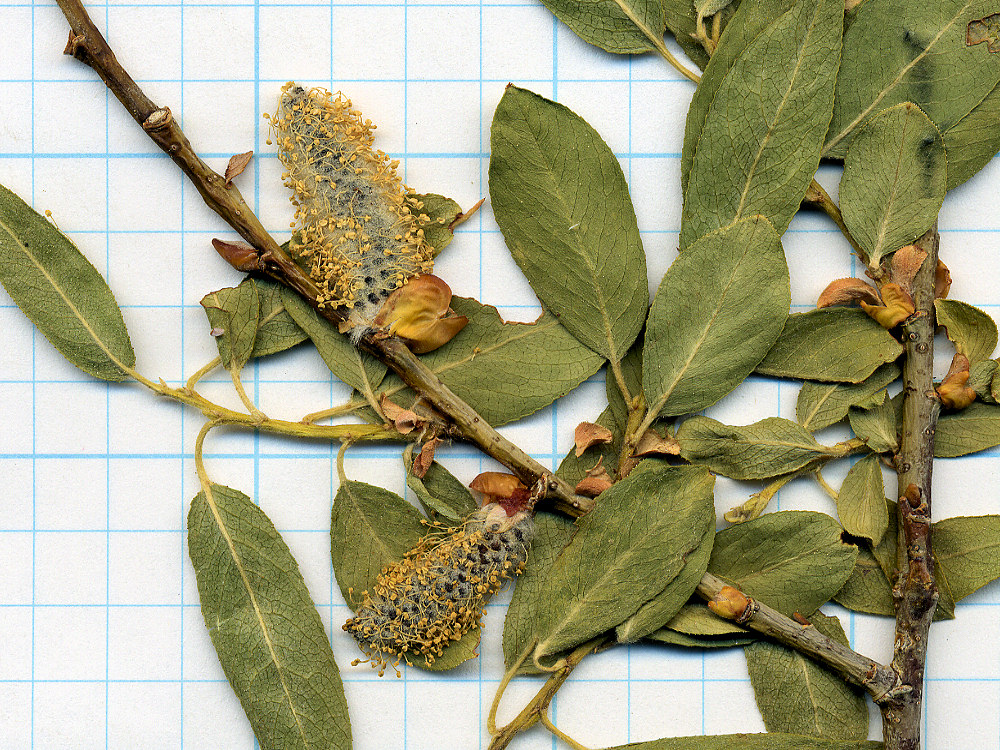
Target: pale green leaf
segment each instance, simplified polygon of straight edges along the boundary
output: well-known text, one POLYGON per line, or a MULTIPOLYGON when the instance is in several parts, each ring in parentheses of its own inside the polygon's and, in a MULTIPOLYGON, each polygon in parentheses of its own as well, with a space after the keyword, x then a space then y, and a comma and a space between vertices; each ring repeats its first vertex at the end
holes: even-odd
POLYGON ((812 380, 859 383, 866 379, 882 364, 895 361, 903 352, 903 346, 883 328, 860 309, 841 307, 832 307, 789 315, 784 329, 775 344, 755 370, 761 374, 812 380))
POLYGON ((998 336, 997 326, 992 317, 980 309, 961 301, 948 299, 938 299, 934 301, 938 325, 946 327, 948 337, 954 344, 957 351, 965 355, 973 363, 987 359, 992 355, 997 346, 998 336))
POLYGON ((840 591, 833 597, 834 601, 851 610, 866 613, 891 617, 895 615, 892 597, 892 586, 872 552, 864 548, 859 548, 859 557, 850 577, 840 591))
POLYGON ((745 645, 754 641, 754 637, 747 637, 735 636, 730 633, 718 636, 702 635, 692 635, 680 632, 664 627, 646 637, 646 640, 664 644, 689 648, 728 648, 745 645))
MULTIPOLYGON (((533 640, 539 631, 539 623, 550 603, 542 597, 553 564, 577 530, 575 524, 565 516, 539 512, 535 518, 535 535, 530 546, 524 570, 515 582, 513 594, 505 618, 503 634, 503 650, 505 666, 509 669, 527 649, 533 647, 533 640)), ((538 673, 528 658, 520 669, 520 673, 538 673)))
POLYGON ((844 37, 843 59, 838 80, 834 113, 824 152, 826 157, 843 158, 852 137, 867 120, 882 110, 906 101, 918 104, 942 132, 948 130, 981 102, 1000 81, 1000 56, 989 52, 986 44, 966 45, 967 26, 970 22, 996 12, 997 6, 989 0, 940 0, 936 2, 915 2, 911 0, 867 0, 858 9, 844 37))
POLYGON ((992 384, 995 380, 998 364, 997 360, 987 359, 970 364, 970 375, 967 385, 975 390, 978 399, 989 404, 996 404, 997 400, 992 389, 992 384))
POLYGON ((767 733, 758 734, 712 735, 668 738, 619 746, 605 750, 881 750, 884 745, 880 742, 856 741, 839 741, 788 734, 767 733))
POLYGON ((934 123, 915 104, 904 102, 881 112, 867 121, 853 140, 847 154, 839 194, 843 219, 851 234, 868 254, 870 268, 879 266, 883 257, 920 237, 936 220, 946 192, 947 161, 941 135, 934 123))
POLYGON ((462 216, 462 209, 456 201, 438 194, 429 193, 413 195, 423 204, 417 214, 428 218, 421 221, 421 227, 424 231, 424 237, 431 250, 433 258, 437 256, 443 249, 449 245, 454 235, 451 225, 457 219, 462 216))
POLYGON ((188 515, 188 546, 196 575, 203 617, 228 680, 240 700, 262 750, 316 749, 350 750, 351 731, 342 684, 326 632, 291 553, 269 519, 246 495, 224 486, 212 485, 209 492, 198 493, 188 515))
POLYGON ((644 53, 655 50, 658 41, 661 45, 665 29, 665 20, 662 0, 542 0, 543 4, 584 41, 597 46, 611 53, 628 54, 644 53))
POLYGON ((347 337, 339 332, 334 325, 322 317, 297 294, 289 289, 282 289, 282 301, 287 311, 297 325, 301 327, 313 342, 322 358, 332 373, 338 378, 362 393, 367 392, 373 395, 386 373, 387 369, 386 365, 353 346, 347 337))
POLYGON ((413 451, 414 447, 411 443, 403 454, 407 485, 417 496, 427 510, 442 517, 449 523, 457 522, 476 510, 478 506, 468 488, 437 461, 432 462, 425 475, 421 478, 412 473, 413 451))
POLYGON ((717 401, 742 382, 766 355, 781 332, 790 303, 788 270, 778 234, 765 218, 753 217, 707 235, 678 256, 663 279, 650 310, 644 344, 642 382, 649 410, 660 415, 677 415, 699 411, 717 401))
POLYGON ((1000 515, 949 518, 932 524, 932 536, 936 564, 944 570, 951 593, 955 601, 959 601, 1000 576, 1000 515))
POLYGON ((842 0, 802 0, 765 30, 741 52, 722 82, 708 109, 692 162, 682 216, 680 244, 684 249, 709 232, 749 216, 764 215, 781 235, 799 206, 819 164, 820 154, 832 111, 834 87, 840 56, 844 7, 842 0))
POLYGON ((547 602, 536 633, 538 640, 533 656, 543 658, 579 644, 622 623, 667 586, 684 568, 685 559, 699 547, 709 526, 714 523, 713 477, 702 468, 660 466, 634 472, 602 494, 597 507, 577 522, 579 530, 550 569, 540 599, 547 602))
MULTIPOLYGON (((643 249, 628 189, 618 160, 594 129, 568 108, 509 84, 495 112, 491 131, 490 194, 496 219, 513 257, 544 304, 574 336, 607 359, 619 362, 641 329, 649 302, 643 249)), ((575 7, 605 4, 570 1, 575 7)))
POLYGON ((939 419, 935 434, 934 457, 947 458, 962 456, 991 448, 1000 445, 1000 405, 975 402, 968 407, 958 412, 942 415, 939 419))
POLYGON ((729 6, 733 0, 695 0, 696 13, 702 18, 706 18, 715 14, 729 6))
POLYGON ((685 421, 678 430, 676 438, 680 444, 681 456, 690 462, 706 466, 716 473, 739 480, 768 479, 795 471, 818 459, 842 454, 839 449, 823 446, 816 441, 808 430, 789 420, 773 417, 745 426, 729 426, 710 418, 698 416, 685 421))
POLYGON ((206 295, 200 300, 213 330, 223 367, 236 373, 244 367, 252 355, 257 336, 260 314, 260 305, 258 291, 253 279, 247 278, 235 288, 224 288, 206 295))
MULTIPOLYGON (((857 548, 841 541, 842 528, 832 517, 812 511, 779 511, 729 528, 717 533, 708 571, 749 595, 789 616, 797 611, 807 617, 840 590, 851 574, 857 555, 857 548)), ((715 616, 704 606, 696 605, 669 622, 668 627, 689 634, 710 634, 743 633, 743 629, 731 622, 715 616)))
POLYGON ((882 538, 888 528, 888 516, 883 479, 880 464, 877 456, 870 453, 852 466, 843 482, 838 494, 837 503, 838 516, 845 529, 852 535, 866 538, 877 544, 882 538))
POLYGON ((852 429, 858 437, 864 440, 869 449, 876 453, 888 453, 895 452, 898 447, 899 441, 897 430, 897 408, 898 402, 887 398, 880 404, 868 409, 851 407, 849 411, 849 421, 852 429))
POLYGON ((812 431, 818 431, 838 422, 847 416, 850 407, 864 403, 872 396, 880 392, 900 375, 900 369, 894 362, 882 366, 866 379, 859 384, 849 384, 818 382, 804 382, 800 391, 796 407, 796 418, 801 425, 812 431))
POLYGON ((944 144, 948 154, 947 189, 951 190, 968 180, 986 166, 1000 150, 1000 85, 997 85, 985 98, 962 118, 943 131, 944 144))
MULTIPOLYGON (((845 682, 842 677, 825 669, 809 658, 780 644, 763 640, 749 645, 745 650, 750 680, 767 731, 817 736, 833 740, 864 740, 868 734, 869 717, 863 690, 845 682)), ((816 630, 845 646, 849 643, 839 620, 816 611, 809 619, 816 630)))
POLYGON ((100 274, 69 239, 7 188, 0 186, 0 281, 15 303, 62 355, 75 365, 92 376, 108 380, 120 381, 128 377, 122 368, 134 367, 135 357, 123 319, 113 294, 100 274))
MULTIPOLYGON (((553 315, 545 312, 535 323, 504 323, 495 308, 470 299, 454 297, 451 305, 458 314, 469 317, 469 324, 445 346, 420 357, 424 364, 494 427, 505 424, 537 411, 567 393, 596 372, 602 364, 602 358, 583 345, 565 329, 553 315)), ((413 394, 394 373, 386 378, 380 389, 400 404, 408 404, 413 394)))
POLYGON ((285 308, 282 298, 282 286, 275 282, 263 279, 253 279, 259 299, 259 322, 251 356, 255 358, 274 354, 292 347, 306 340, 308 336, 297 324, 285 308))

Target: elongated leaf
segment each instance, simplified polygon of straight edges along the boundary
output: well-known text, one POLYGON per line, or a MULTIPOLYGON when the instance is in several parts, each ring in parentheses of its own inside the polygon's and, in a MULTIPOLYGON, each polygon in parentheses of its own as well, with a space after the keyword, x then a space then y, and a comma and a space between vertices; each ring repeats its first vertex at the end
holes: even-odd
POLYGON ((538 628, 534 657, 541 658, 572 647, 620 624, 661 591, 683 570, 685 560, 700 544, 709 525, 714 524, 713 477, 704 469, 684 467, 657 467, 633 473, 603 494, 595 509, 578 521, 579 530, 551 568, 540 598, 547 603, 538 628))
POLYGON ((882 366, 866 379, 859 384, 847 384, 816 382, 805 382, 800 390, 796 407, 796 417, 798 422, 811 431, 817 431, 838 422, 847 416, 850 407, 861 403, 886 387, 900 375, 900 369, 894 362, 882 366))
POLYGON ((706 466, 715 473, 741 480, 766 479, 795 471, 817 459, 840 454, 839 449, 826 447, 816 442, 809 431, 794 422, 780 418, 768 418, 747 426, 729 426, 710 418, 699 416, 686 420, 678 430, 676 437, 681 446, 681 456, 694 463, 706 466))
POLYGON ((451 243, 454 233, 451 227, 452 223, 462 215, 462 209, 456 201, 438 194, 428 193, 414 196, 423 203, 418 214, 428 217, 420 223, 426 241, 431 247, 434 258, 451 243))
POLYGON ((883 744, 879 742, 857 741, 832 741, 819 738, 769 732, 765 734, 739 734, 698 736, 669 738, 614 747, 605 750, 881 750, 883 744))
POLYGON ((235 288, 225 288, 208 294, 201 300, 201 304, 213 329, 222 363, 225 368, 236 373, 244 367, 252 355, 259 325, 260 307, 259 297, 256 286, 252 279, 248 278, 235 288))
MULTIPOLYGON (((821 513, 806 511, 779 511, 717 532, 714 548, 708 570, 749 595, 790 616, 796 611, 807 617, 840 590, 851 574, 857 555, 857 547, 842 542, 840 525, 831 517, 821 513)), ((682 612, 683 618, 674 618, 667 626, 688 634, 708 634, 743 633, 742 628, 713 614, 704 606, 697 605, 682 612)))
MULTIPOLYGON (((794 0, 744 0, 721 35, 719 44, 707 65, 690 104, 687 116, 681 158, 681 179, 682 191, 686 194, 692 160, 704 126, 706 116, 722 82, 736 60, 762 31, 792 7, 794 0)), ((692 1, 686 0, 690 17, 690 32, 695 31, 695 18, 692 1)), ((668 25, 672 18, 668 5, 668 25)))
POLYGON ((101 379, 119 381, 127 377, 121 367, 134 367, 135 357, 122 316, 112 292, 98 272, 70 240, 7 188, 0 186, 0 281, 15 303, 62 355, 81 370, 101 379))
MULTIPOLYGON (((800 653, 769 641, 759 641, 746 647, 746 655, 749 675, 757 703, 768 731, 817 736, 834 740, 864 740, 868 734, 869 717, 863 691, 845 682, 840 676, 828 671, 800 653)), ((816 612, 809 619, 817 630, 845 646, 849 643, 839 620, 816 612)))
POLYGON ((728 648, 745 645, 754 641, 753 637, 743 637, 727 634, 719 636, 699 635, 691 635, 683 633, 664 627, 647 636, 647 640, 670 645, 691 648, 728 648))
MULTIPOLYGON (((495 216, 512 255, 541 301, 577 339, 609 360, 620 361, 640 331, 649 302, 643 249, 628 189, 618 160, 593 128, 566 107, 509 84, 495 112, 491 131, 490 192, 495 216)), ((571 1, 572 6, 586 7, 606 4, 571 1)), ((659 0, 648 3, 661 8, 659 0)))
POLYGON ((477 504, 468 489, 442 465, 436 461, 432 462, 425 475, 421 478, 412 473, 412 444, 404 454, 404 464, 407 472, 406 479, 407 486, 416 494, 426 509, 442 517, 449 523, 457 522, 477 509, 477 504))
MULTIPOLYGON (((483 305, 474 300, 455 297, 451 303, 456 312, 469 318, 469 324, 445 346, 421 357, 423 362, 488 422, 496 426, 527 416, 564 395, 596 372, 601 366, 602 358, 583 345, 566 330, 553 315, 546 313, 533 323, 504 323, 494 307, 483 305)), ((408 403, 412 397, 404 383, 394 374, 386 378, 380 389, 400 404, 408 403)))
MULTIPOLYGON (((525 568, 514 584, 514 590, 505 620, 503 634, 503 649, 505 666, 509 669, 530 646, 539 631, 539 624, 550 603, 542 597, 553 564, 577 530, 572 521, 563 516, 540 512, 535 517, 536 531, 529 550, 525 568)), ((518 673, 538 673, 528 658, 518 673)))
POLYGON ((975 402, 967 408, 955 413, 942 415, 939 420, 935 434, 934 457, 945 458, 957 457, 984 450, 1000 445, 1000 405, 975 402))
POLYGON ((853 140, 846 157, 844 172, 840 185, 840 204, 844 221, 852 235, 868 253, 870 267, 878 267, 883 256, 919 238, 936 220, 946 192, 947 161, 941 135, 934 123, 912 102, 904 102, 880 113, 868 121, 853 140))
POLYGON ((866 379, 882 364, 895 361, 903 352, 902 345, 860 309, 833 307, 789 315, 782 334, 755 371, 763 374, 812 380, 859 383, 866 379))
POLYGON ((1000 576, 1000 515, 949 518, 932 524, 932 534, 936 564, 944 569, 951 593, 955 601, 959 601, 1000 576))
POLYGON ((662 0, 542 0, 543 4, 574 32, 585 41, 609 52, 621 54, 633 54, 653 51, 657 42, 662 43, 666 23, 662 0))
POLYGON ((816 171, 832 111, 834 87, 840 57, 844 4, 835 0, 802 0, 762 33, 740 55, 720 85, 708 109, 692 163, 682 217, 680 244, 684 249, 709 232, 751 215, 764 215, 781 234, 786 229, 816 171))
POLYGON ((297 324, 285 308, 282 298, 282 286, 274 282, 262 279, 252 279, 259 298, 259 324, 251 355, 253 358, 274 354, 292 347, 305 340, 309 337, 297 324))
POLYGON ((942 132, 948 157, 947 189, 951 190, 968 180, 986 166, 1000 150, 1000 85, 998 85, 977 105, 962 118, 942 132))
POLYGON ((971 363, 987 359, 991 356, 996 348, 998 339, 997 325, 987 313, 967 303, 949 299, 939 299, 934 301, 938 324, 945 327, 949 338, 955 345, 957 351, 967 356, 971 363))
POLYGON ((910 101, 920 106, 941 131, 946 131, 979 104, 1000 81, 1000 56, 989 52, 986 44, 966 45, 968 23, 996 12, 996 6, 987 0, 943 0, 931 3, 914 2, 910 0, 869 0, 860 5, 844 37, 843 60, 837 85, 837 97, 824 155, 842 159, 853 136, 867 120, 882 110, 905 101, 910 101))
POLYGON ((869 448, 876 453, 887 453, 894 452, 897 448, 899 443, 898 434, 898 417, 897 406, 900 402, 890 399, 885 399, 882 403, 867 409, 851 407, 849 411, 849 419, 852 429, 858 437, 864 440, 869 448))
POLYGON ((361 392, 369 391, 373 394, 387 372, 386 365, 354 347, 346 336, 342 334, 329 322, 320 316, 296 293, 288 289, 282 289, 282 303, 296 324, 302 328, 313 342, 327 366, 336 377, 361 392))
POLYGON ((242 493, 220 485, 211 485, 211 491, 197 494, 188 515, 189 552, 195 569, 203 616, 226 676, 242 704, 263 750, 326 748, 348 750, 351 746, 351 732, 341 679, 325 630, 293 557, 268 518, 242 493))
POLYGON ((837 508, 840 520, 846 530, 852 535, 867 538, 874 544, 878 544, 888 528, 888 516, 883 479, 878 457, 873 454, 869 454, 861 459, 851 467, 838 493, 837 508))
POLYGON ((675 415, 696 412, 718 401, 746 378, 767 354, 782 330, 790 302, 788 270, 778 234, 766 219, 753 217, 702 237, 675 260, 659 287, 649 315, 644 345, 642 382, 648 408, 656 414, 675 415))

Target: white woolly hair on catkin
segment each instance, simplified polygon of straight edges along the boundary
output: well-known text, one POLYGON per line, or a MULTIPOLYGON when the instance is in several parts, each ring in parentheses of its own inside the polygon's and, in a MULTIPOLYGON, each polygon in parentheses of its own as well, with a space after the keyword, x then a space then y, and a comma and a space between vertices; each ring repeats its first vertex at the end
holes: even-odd
POLYGON ((291 251, 307 265, 310 274, 320 289, 320 304, 347 308, 355 342, 365 333, 388 296, 413 276, 432 271, 432 256, 419 223, 427 218, 419 213, 422 205, 396 176, 397 163, 372 147, 374 125, 353 108, 349 99, 317 88, 307 90, 294 83, 284 85, 277 114, 269 119, 275 131, 285 184, 293 190, 292 202, 297 206, 291 251))

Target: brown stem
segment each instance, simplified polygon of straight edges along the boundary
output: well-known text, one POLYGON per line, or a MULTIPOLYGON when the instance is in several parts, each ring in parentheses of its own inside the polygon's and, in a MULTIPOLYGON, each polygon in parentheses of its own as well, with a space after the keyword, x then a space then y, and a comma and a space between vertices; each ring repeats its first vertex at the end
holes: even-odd
MULTIPOLYGON (((257 254, 233 254, 224 248, 222 254, 241 270, 263 273, 295 290, 332 323, 340 323, 343 319, 337 310, 317 307, 318 289, 312 280, 266 231, 237 189, 202 161, 167 108, 155 106, 120 64, 79 0, 56 0, 72 28, 65 52, 85 63, 97 73, 151 139, 170 156, 198 189, 206 203, 251 244, 257 254)), ((524 481, 550 498, 557 509, 573 516, 583 515, 594 505, 592 499, 576 495, 572 487, 549 471, 500 434, 448 388, 396 338, 370 337, 363 342, 365 348, 393 368, 405 382, 459 427, 464 437, 508 467, 524 481)))
POLYGON ((896 457, 898 486, 899 550, 899 577, 893 590, 896 613, 896 628, 893 667, 902 684, 883 704, 883 731, 886 750, 917 750, 920 746, 920 718, 924 671, 929 631, 938 599, 938 590, 934 581, 931 542, 931 481, 935 432, 940 405, 933 384, 934 284, 938 256, 939 236, 936 223, 916 244, 928 254, 912 284, 916 311, 903 326, 906 357, 903 375, 904 387, 903 424, 899 451, 896 457))
POLYGON ((865 689, 877 703, 897 688, 899 681, 896 674, 892 669, 858 653, 823 634, 806 622, 799 622, 747 596, 712 574, 706 572, 695 592, 711 604, 713 612, 740 625, 765 635, 807 656, 835 672, 846 680, 865 689))

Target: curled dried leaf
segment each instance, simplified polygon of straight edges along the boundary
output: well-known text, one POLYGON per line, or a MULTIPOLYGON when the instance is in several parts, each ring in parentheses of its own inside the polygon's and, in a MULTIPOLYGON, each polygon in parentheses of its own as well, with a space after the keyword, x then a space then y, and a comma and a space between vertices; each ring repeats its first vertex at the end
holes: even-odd
POLYGON ((575 490, 578 494, 590 497, 596 497, 613 485, 613 481, 603 465, 603 456, 592 469, 586 471, 586 476, 576 485, 575 490))
POLYGON ((424 274, 415 277, 390 294, 374 320, 374 325, 388 329, 389 333, 400 337, 414 353, 423 354, 438 348, 452 339, 468 322, 468 317, 456 315, 450 307, 452 295, 450 287, 440 278, 431 274, 424 274))
POLYGON ((610 443, 613 439, 613 434, 609 429, 601 425, 594 423, 585 421, 578 424, 575 430, 575 456, 580 457, 589 448, 595 445, 610 443))
POLYGON ((952 280, 949 269, 942 261, 938 260, 937 268, 935 272, 935 299, 944 299, 948 297, 952 280))
POLYGON ((676 456, 680 454, 680 443, 671 435, 662 436, 650 428, 641 437, 636 446, 634 455, 639 457, 656 456, 676 456))
POLYGON ((890 282, 881 287, 880 292, 884 304, 878 305, 869 304, 863 301, 860 303, 863 310, 883 327, 888 330, 900 324, 912 315, 915 309, 913 301, 909 294, 897 284, 890 282))
POLYGON ((877 305, 880 301, 876 289, 862 280, 855 278, 842 278, 831 282, 820 295, 817 304, 817 308, 824 308, 837 305, 847 305, 860 302, 865 302, 872 305, 877 305))
POLYGON ((891 281, 897 284, 908 293, 912 295, 912 283, 918 270, 927 256, 927 252, 915 245, 907 245, 895 252, 892 257, 890 267, 890 275, 891 281))
POLYGON ((529 488, 514 475, 500 472, 483 472, 473 479, 469 486, 474 491, 482 494, 482 500, 481 505, 485 506, 491 503, 497 503, 511 515, 526 508, 530 503, 531 498, 529 488))
POLYGON ((976 397, 976 391, 968 385, 970 374, 970 361, 964 354, 956 353, 953 359, 948 373, 940 385, 936 390, 943 406, 953 410, 961 410, 972 404, 976 397))
POLYGON ((234 178, 240 175, 246 169, 252 158, 254 153, 253 150, 232 156, 229 161, 224 176, 226 187, 230 187, 234 178))
POLYGON ((436 449, 443 441, 439 438, 434 437, 423 444, 419 453, 413 460, 411 471, 418 478, 423 479, 433 462, 436 449))
POLYGON ((411 432, 415 429, 422 428, 427 424, 427 420, 411 410, 404 408, 393 402, 383 394, 380 400, 380 406, 385 416, 395 427, 401 434, 405 435, 411 432))

